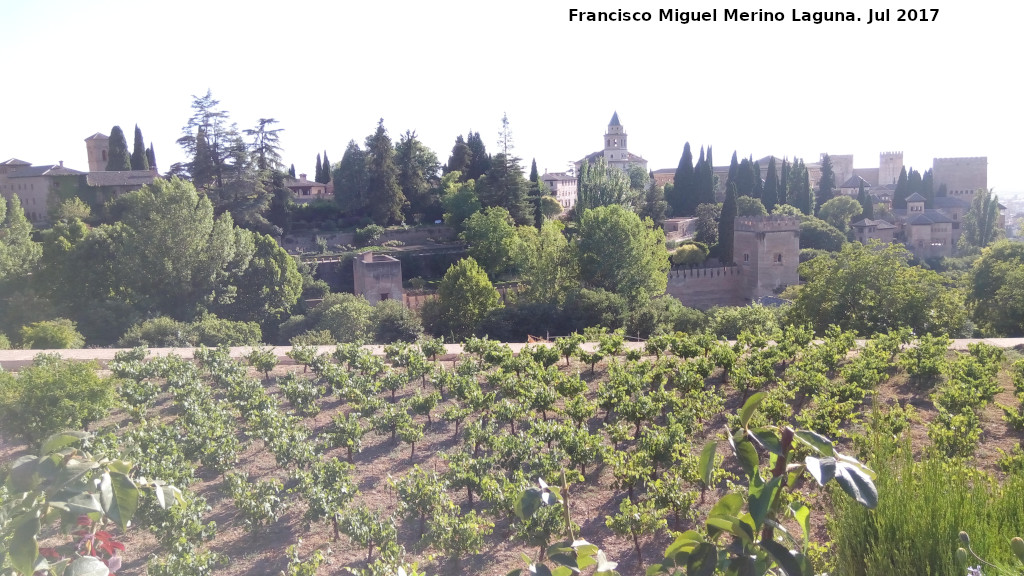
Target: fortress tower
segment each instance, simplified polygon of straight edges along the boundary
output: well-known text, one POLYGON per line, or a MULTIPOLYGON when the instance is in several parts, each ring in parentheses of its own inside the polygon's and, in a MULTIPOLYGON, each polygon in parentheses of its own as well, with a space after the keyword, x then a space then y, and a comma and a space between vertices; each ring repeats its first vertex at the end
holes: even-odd
POLYGON ((740 270, 739 294, 745 301, 754 301, 761 297, 774 295, 776 291, 782 287, 798 283, 800 219, 788 216, 763 216, 761 217, 739 217, 735 219, 734 238, 734 259, 740 270))
POLYGON ((87 150, 89 172, 99 172, 106 171, 106 167, 108 162, 109 136, 99 133, 97 133, 85 139, 87 150))
POLYGON ((896 152, 884 152, 880 153, 879 158, 878 186, 895 185, 903 168, 903 153, 900 151, 896 152))

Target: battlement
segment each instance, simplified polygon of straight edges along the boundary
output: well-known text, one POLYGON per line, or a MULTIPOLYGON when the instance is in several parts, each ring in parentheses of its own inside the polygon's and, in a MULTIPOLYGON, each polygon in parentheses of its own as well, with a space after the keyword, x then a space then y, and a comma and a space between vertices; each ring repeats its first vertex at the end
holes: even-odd
POLYGON ((735 265, 728 266, 702 267, 691 267, 687 266, 670 269, 668 276, 670 282, 675 281, 690 279, 708 278, 739 275, 742 271, 740 267, 735 265))
POLYGON ((979 164, 983 163, 987 164, 987 157, 983 156, 984 157, 968 157, 946 158, 933 158, 933 165, 945 165, 968 164, 979 164))
POLYGON ((902 157, 903 153, 902 151, 886 151, 880 153, 880 156, 898 156, 902 157))
POLYGON ((785 215, 768 215, 770 216, 750 217, 736 217, 734 230, 737 232, 767 232, 790 231, 800 231, 800 220, 796 217, 785 215))

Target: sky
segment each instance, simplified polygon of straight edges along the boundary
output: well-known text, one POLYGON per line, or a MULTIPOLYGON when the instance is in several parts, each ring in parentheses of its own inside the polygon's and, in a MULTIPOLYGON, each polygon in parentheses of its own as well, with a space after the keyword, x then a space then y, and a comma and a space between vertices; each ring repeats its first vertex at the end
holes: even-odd
POLYGON ((175 142, 190 115, 193 95, 213 94, 240 129, 253 127, 259 118, 277 119, 285 163, 313 176, 317 153, 325 151, 336 164, 350 139, 362 144, 381 118, 393 141, 410 129, 445 162, 458 135, 478 131, 490 151, 495 151, 503 114, 509 118, 516 154, 543 171, 564 171, 570 162, 601 148, 606 127, 615 110, 628 134, 629 151, 647 158, 651 169, 676 167, 686 141, 697 154, 701 146, 713 145, 716 165, 727 164, 733 150, 741 157, 788 156, 817 162, 820 153, 853 154, 855 168, 877 167, 880 151, 903 151, 905 165, 924 171, 935 157, 988 157, 988 184, 999 194, 1024 193, 1024 109, 1022 105, 1019 24, 1024 18, 1024 3, 987 0, 889 3, 892 21, 900 8, 938 8, 934 22, 867 22, 869 9, 883 10, 885 4, 854 0, 716 3, 712 0, 453 2, 396 0, 371 2, 180 0, 172 3, 117 0, 0 0, 0 51, 7 63, 0 91, 0 160, 13 157, 36 164, 58 163, 86 171, 85 137, 120 124, 130 139, 135 124, 154 147, 161 172, 185 157, 175 142), (569 10, 651 12, 651 22, 569 22, 569 10), (783 22, 724 22, 726 9, 782 11, 783 22), (794 22, 792 14, 825 10, 853 12, 860 22, 794 22), (717 8, 717 22, 658 21, 660 10, 707 11, 717 8))

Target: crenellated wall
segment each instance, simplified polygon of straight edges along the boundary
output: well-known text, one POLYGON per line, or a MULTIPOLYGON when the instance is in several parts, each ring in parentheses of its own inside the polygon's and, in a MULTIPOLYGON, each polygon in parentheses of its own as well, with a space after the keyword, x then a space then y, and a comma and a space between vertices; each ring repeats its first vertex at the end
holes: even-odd
POLYGON ((750 302, 742 296, 742 272, 739 266, 722 266, 711 268, 682 268, 670 270, 668 276, 667 293, 676 298, 685 306, 700 309, 706 309, 716 306, 744 305, 750 302))

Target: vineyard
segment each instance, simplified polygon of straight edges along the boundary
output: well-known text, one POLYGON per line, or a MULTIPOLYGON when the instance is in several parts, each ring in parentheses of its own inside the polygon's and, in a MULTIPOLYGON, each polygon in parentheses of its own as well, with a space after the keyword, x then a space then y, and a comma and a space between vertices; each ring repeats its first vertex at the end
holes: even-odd
MULTIPOLYGON (((808 329, 791 327, 771 335, 742 334, 734 344, 708 335, 663 335, 628 348, 621 333, 595 332, 524 347, 518 355, 501 342, 473 338, 454 356, 437 340, 387 345, 380 356, 358 345, 340 345, 331 353, 296 346, 283 364, 270 349, 254 348, 244 361, 232 360, 225 350, 199 348, 191 362, 174 356, 150 359, 143 348, 120 353, 99 380, 113 390, 111 396, 90 396, 109 409, 86 413, 87 399, 71 417, 92 431, 80 449, 96 457, 131 463, 107 472, 114 479, 131 475, 160 497, 139 499, 132 525, 114 520, 105 562, 118 545, 117 574, 325 574, 364 573, 480 574, 533 573, 710 574, 726 565, 736 574, 761 573, 774 564, 788 573, 893 573, 878 562, 920 562, 859 546, 857 527, 873 521, 883 533, 883 511, 904 494, 886 471, 898 470, 907 483, 917 467, 940 461, 940 474, 970 470, 969 490, 985 488, 979 498, 1010 500, 998 521, 962 516, 929 525, 933 573, 955 573, 965 567, 954 558, 959 530, 970 530, 977 551, 1008 562, 1010 537, 1024 532, 1023 490, 1024 364, 1018 353, 979 343, 952 353, 948 339, 896 331, 863 341, 835 328, 816 340, 808 329), (987 521, 1003 539, 983 531, 987 521)), ((16 458, 39 452, 40 441, 60 429, 55 406, 40 407, 10 393, 14 382, 40 377, 36 371, 93 367, 42 355, 33 366, 0 382, 0 401, 5 401, 2 475, 18 480, 16 458)), ((62 537, 42 530, 38 554, 62 537)))

